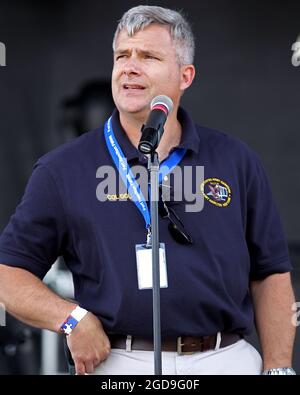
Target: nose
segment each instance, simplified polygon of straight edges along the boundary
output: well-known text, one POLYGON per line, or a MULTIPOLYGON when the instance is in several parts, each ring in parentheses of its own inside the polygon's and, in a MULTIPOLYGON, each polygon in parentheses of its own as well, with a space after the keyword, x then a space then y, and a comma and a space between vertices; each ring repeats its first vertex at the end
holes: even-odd
POLYGON ((123 74, 128 75, 126 76, 135 75, 140 75, 141 73, 141 68, 138 59, 137 59, 133 57, 129 57, 123 66, 123 74))

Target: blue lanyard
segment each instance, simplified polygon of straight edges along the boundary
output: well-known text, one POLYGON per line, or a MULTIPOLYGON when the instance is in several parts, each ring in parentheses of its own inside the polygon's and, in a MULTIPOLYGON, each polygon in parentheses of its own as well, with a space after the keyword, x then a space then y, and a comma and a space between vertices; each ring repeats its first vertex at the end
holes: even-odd
MULTIPOLYGON (((112 125, 112 117, 110 117, 104 127, 104 133, 107 146, 111 156, 127 189, 133 201, 143 216, 147 228, 149 231, 151 224, 150 211, 140 187, 127 163, 127 160, 115 136, 112 125)), ((162 167, 159 172, 159 183, 161 183, 165 176, 172 171, 181 160, 186 153, 186 149, 178 148, 164 161, 161 163, 162 167)))

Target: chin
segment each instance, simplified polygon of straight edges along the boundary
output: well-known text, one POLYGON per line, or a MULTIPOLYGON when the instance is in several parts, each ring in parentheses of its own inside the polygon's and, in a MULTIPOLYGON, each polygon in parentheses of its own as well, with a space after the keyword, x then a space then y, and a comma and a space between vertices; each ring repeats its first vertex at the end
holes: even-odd
POLYGON ((141 114, 145 113, 146 114, 150 109, 150 105, 148 102, 145 106, 145 104, 137 103, 123 103, 118 107, 119 109, 119 111, 131 114, 141 114))

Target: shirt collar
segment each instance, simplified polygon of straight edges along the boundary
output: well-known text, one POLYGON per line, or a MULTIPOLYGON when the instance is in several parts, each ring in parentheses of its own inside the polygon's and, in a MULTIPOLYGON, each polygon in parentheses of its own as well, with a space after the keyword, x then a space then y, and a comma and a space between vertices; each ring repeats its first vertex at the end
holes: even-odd
MULTIPOLYGON (((189 150, 198 153, 199 151, 200 138, 195 124, 187 112, 181 107, 179 107, 177 116, 180 123, 182 127, 182 134, 180 144, 172 149, 170 153, 177 148, 181 148, 189 150)), ((139 152, 137 148, 134 147, 128 138, 124 130, 121 125, 119 118, 119 113, 117 109, 115 109, 112 115, 112 124, 115 135, 120 146, 121 147, 128 162, 134 159, 138 159, 141 161, 145 161, 145 156, 139 152)))

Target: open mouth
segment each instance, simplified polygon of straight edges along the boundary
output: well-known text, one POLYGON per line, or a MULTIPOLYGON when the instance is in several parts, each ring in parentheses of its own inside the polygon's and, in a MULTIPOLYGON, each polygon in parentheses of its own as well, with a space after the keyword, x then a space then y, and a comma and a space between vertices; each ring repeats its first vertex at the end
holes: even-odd
POLYGON ((144 86, 137 84, 123 84, 123 88, 126 90, 144 90, 145 88, 144 86))

